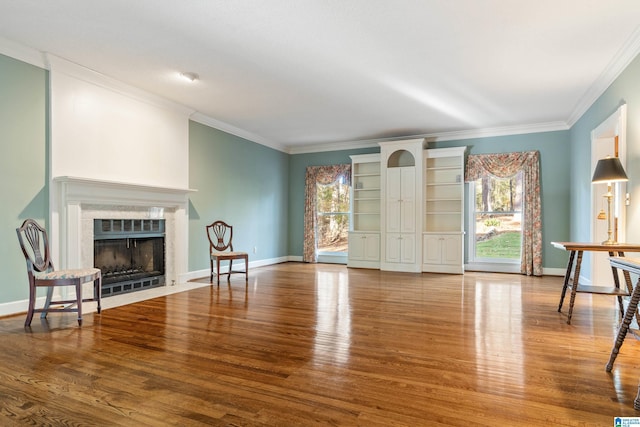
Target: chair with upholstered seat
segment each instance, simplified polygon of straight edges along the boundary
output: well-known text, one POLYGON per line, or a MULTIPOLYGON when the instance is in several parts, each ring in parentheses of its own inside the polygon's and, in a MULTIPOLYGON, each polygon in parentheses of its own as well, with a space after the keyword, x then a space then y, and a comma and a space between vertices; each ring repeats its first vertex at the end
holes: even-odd
POLYGON ((96 268, 56 270, 50 256, 48 237, 45 229, 32 219, 28 219, 23 222, 22 226, 16 229, 21 248, 26 260, 29 285, 29 299, 27 317, 25 321, 25 326, 30 326, 34 313, 40 312, 43 320, 49 312, 78 312, 78 324, 82 326, 82 302, 97 301, 97 312, 101 313, 101 270, 96 268), (75 290, 75 299, 65 299, 53 300, 54 289, 66 286, 73 286, 75 290), (37 294, 36 290, 41 287, 48 288, 44 307, 36 310, 35 305, 37 294), (93 298, 82 298, 82 289, 83 283, 93 282, 93 298))
POLYGON ((207 236, 210 243, 210 262, 211 268, 210 281, 213 282, 214 266, 214 261, 216 266, 217 283, 219 286, 220 280, 220 261, 229 261, 227 280, 230 281, 230 275, 236 273, 245 274, 245 281, 248 281, 248 253, 244 252, 234 251, 232 242, 233 234, 233 227, 220 220, 206 226, 207 236), (245 267, 244 271, 233 271, 232 266, 233 260, 244 260, 245 267))

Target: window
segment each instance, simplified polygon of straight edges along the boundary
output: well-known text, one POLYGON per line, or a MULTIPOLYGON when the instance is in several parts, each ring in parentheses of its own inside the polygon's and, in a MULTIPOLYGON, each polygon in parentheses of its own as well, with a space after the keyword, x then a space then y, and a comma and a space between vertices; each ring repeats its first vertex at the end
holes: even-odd
POLYGON ((478 263, 520 263, 522 242, 522 228, 521 224, 523 200, 522 196, 523 178, 522 170, 510 178, 499 178, 486 174, 481 178, 470 183, 471 209, 471 220, 469 226, 472 238, 469 239, 470 251, 469 255, 470 261, 478 263))
MULTIPOLYGON (((476 211, 505 215, 509 212, 513 212, 513 218, 517 219, 518 215, 521 222, 520 238, 522 242, 519 272, 526 275, 542 276, 543 272, 542 261, 542 234, 540 180, 540 155, 538 151, 468 155, 465 173, 465 180, 468 184, 471 197, 468 201, 468 228, 470 233, 468 246, 471 248, 468 257, 471 264, 476 256, 476 211), (506 209, 499 210, 488 206, 478 205, 476 199, 477 181, 488 178, 494 180, 501 178, 509 180, 512 185, 509 189, 509 198, 513 200, 506 209)), ((487 271, 495 271, 499 263, 487 264, 492 261, 481 261, 474 268, 481 267, 487 271)), ((505 270, 516 270, 511 258, 497 258, 482 258, 493 261, 504 260, 510 264, 503 264, 505 270)), ((487 200, 491 199, 491 185, 487 184, 487 200)), ((482 180, 479 187, 482 192, 482 180)))
MULTIPOLYGON (((351 183, 351 164, 341 164, 326 166, 307 166, 305 176, 305 195, 304 226, 303 261, 313 263, 318 262, 318 250, 321 245, 326 248, 332 246, 331 242, 339 242, 339 217, 344 215, 348 221, 349 213, 349 187, 351 183), (329 196, 324 195, 319 198, 317 193, 319 189, 325 190, 323 186, 329 186, 329 196), (340 197, 347 199, 344 203, 340 201, 340 197), (323 238, 323 243, 319 244, 318 239, 323 238), (323 206, 319 208, 318 203, 319 199, 323 206), (331 220, 333 216, 337 217, 331 220), (323 221, 321 225, 319 220, 323 221)), ((346 258, 346 252, 324 252, 334 255, 340 255, 332 258, 346 258)), ((348 222, 345 223, 344 234, 348 228, 348 222)))
POLYGON ((333 183, 327 184, 316 183, 317 231, 317 236, 318 254, 326 254, 347 253, 348 247, 348 236, 350 212, 350 188, 348 184, 344 182, 343 176, 333 183))

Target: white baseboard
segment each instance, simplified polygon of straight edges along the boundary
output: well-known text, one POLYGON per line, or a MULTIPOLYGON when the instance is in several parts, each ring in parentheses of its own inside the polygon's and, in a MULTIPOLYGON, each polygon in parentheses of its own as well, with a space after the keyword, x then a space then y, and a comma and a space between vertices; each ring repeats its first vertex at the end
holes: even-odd
MULTIPOLYGON (((22 313, 26 313, 28 310, 28 299, 23 300, 15 301, 6 303, 0 304, 0 316, 7 316, 22 313)), ((44 296, 36 299, 36 307, 43 307, 45 300, 44 296)))

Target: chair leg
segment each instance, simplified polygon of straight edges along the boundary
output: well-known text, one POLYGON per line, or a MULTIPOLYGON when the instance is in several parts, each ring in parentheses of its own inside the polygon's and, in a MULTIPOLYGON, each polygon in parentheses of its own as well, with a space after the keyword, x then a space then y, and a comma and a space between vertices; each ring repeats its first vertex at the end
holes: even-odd
POLYGON ((35 286, 30 286, 29 295, 29 299, 27 316, 25 322, 25 327, 27 327, 31 324, 34 313, 35 299, 36 295, 36 291, 35 286))
POLYGON ((245 264, 245 281, 248 282, 248 256, 244 258, 245 264))
POLYGON ((213 259, 210 259, 210 283, 212 283, 213 279, 214 264, 213 259))
POLYGON ((94 281, 94 299, 97 300, 97 313, 100 314, 101 312, 101 277, 100 277, 94 281))
POLYGON ((231 258, 229 261, 229 268, 227 277, 227 281, 230 282, 230 278, 232 273, 232 264, 233 260, 231 258))
POLYGON ((43 310, 41 313, 40 317, 41 319, 45 319, 48 313, 48 310, 51 304, 54 288, 52 287, 47 287, 47 294, 43 310))
POLYGON ((78 316, 78 325, 82 327, 82 283, 78 283, 76 286, 77 310, 78 316))
POLYGON ((220 259, 218 258, 216 258, 216 264, 217 282, 218 287, 220 283, 220 259))

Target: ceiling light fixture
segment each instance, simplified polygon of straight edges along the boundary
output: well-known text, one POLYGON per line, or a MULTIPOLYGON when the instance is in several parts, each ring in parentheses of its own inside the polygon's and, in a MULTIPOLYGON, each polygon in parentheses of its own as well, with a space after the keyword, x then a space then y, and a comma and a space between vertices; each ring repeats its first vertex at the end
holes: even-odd
POLYGON ((180 77, 186 81, 191 82, 197 81, 199 78, 198 74, 193 72, 182 72, 178 75, 180 75, 180 77))

